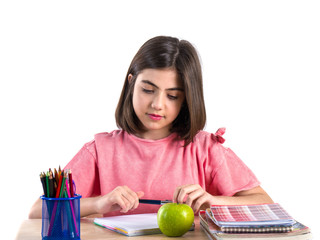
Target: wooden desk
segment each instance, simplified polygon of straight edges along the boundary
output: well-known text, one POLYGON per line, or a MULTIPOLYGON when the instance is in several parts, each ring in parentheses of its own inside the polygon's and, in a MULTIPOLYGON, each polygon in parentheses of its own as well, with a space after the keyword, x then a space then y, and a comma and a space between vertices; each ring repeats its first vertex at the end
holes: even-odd
MULTIPOLYGON (((195 219, 195 231, 190 231, 181 237, 179 238, 166 237, 166 236, 162 234, 150 235, 131 237, 124 236, 120 234, 104 228, 97 226, 93 223, 94 218, 82 218, 80 228, 81 226, 81 240, 89 240, 112 239, 124 239, 129 240, 152 239, 156 240, 157 239, 198 239, 196 240, 208 239, 206 235, 201 228, 199 223, 199 219, 197 216, 195 219)), ((31 219, 29 220, 25 220, 22 224, 20 228, 16 237, 16 240, 41 240, 41 229, 42 219, 31 219)))

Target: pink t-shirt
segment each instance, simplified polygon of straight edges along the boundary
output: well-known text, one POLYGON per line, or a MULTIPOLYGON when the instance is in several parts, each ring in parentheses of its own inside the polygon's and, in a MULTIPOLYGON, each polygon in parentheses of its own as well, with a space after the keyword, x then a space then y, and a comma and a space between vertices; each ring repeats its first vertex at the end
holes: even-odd
MULTIPOLYGON (((116 187, 126 185, 134 191, 144 191, 144 199, 171 200, 176 187, 187 184, 198 184, 211 194, 218 195, 231 196, 240 191, 250 189, 260 184, 253 173, 232 151, 221 144, 224 140, 218 130, 216 134, 201 131, 195 136, 194 141, 183 148, 183 141, 176 140, 176 133, 172 134, 165 138, 158 140, 141 139, 122 130, 116 130, 109 133, 96 134, 94 140, 84 145, 74 158, 64 168, 72 170, 73 178, 76 184, 77 193, 85 197, 108 194, 116 187)), ((136 210, 130 212, 130 214, 152 212, 156 212, 160 206, 145 204, 140 204, 136 210)), ((119 215, 121 212, 114 212, 107 215, 119 215)))

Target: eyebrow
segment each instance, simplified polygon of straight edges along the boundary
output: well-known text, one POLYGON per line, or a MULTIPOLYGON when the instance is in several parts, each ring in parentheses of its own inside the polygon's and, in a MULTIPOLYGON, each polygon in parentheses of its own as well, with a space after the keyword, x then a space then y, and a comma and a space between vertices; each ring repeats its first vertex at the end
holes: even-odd
MULTIPOLYGON (((159 87, 150 81, 148 80, 142 80, 141 82, 148 84, 158 89, 159 89, 159 87)), ((179 87, 175 87, 171 88, 167 88, 166 90, 170 90, 171 91, 175 90, 180 91, 184 91, 184 89, 179 87)))

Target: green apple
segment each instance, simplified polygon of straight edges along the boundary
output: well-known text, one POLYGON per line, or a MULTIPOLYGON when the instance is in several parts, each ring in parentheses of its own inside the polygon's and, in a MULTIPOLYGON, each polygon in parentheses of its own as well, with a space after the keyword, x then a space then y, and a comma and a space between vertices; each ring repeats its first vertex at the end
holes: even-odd
POLYGON ((181 236, 187 232, 191 227, 194 221, 194 213, 191 207, 185 204, 169 203, 167 203, 160 207, 157 214, 157 219, 158 225, 162 233, 170 237, 177 237, 181 236))

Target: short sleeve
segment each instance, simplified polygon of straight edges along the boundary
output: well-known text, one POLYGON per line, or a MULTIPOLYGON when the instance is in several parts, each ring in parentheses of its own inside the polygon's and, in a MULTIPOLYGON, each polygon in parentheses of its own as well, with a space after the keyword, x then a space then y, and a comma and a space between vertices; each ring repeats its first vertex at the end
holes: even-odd
POLYGON ((211 176, 210 175, 211 182, 208 186, 208 192, 214 195, 232 196, 239 191, 248 190, 261 185, 255 175, 239 157, 230 149, 223 146, 221 142, 221 136, 213 135, 211 136, 216 139, 212 145, 209 151, 209 158, 213 158, 208 162, 214 162, 216 167, 212 167, 211 176))
POLYGON ((97 166, 96 161, 96 157, 95 142, 93 141, 84 145, 71 161, 66 165, 65 169, 71 169, 72 173, 72 176, 76 186, 76 193, 80 194, 84 197, 90 197, 100 195, 100 186, 99 175, 97 166))

